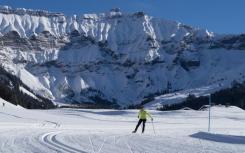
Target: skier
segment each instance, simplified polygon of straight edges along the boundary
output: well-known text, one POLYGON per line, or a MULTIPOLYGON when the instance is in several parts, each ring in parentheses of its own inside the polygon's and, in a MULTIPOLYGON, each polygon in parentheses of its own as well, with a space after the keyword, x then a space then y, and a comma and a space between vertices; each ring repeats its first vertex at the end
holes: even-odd
POLYGON ((145 110, 143 106, 142 106, 138 114, 138 116, 139 120, 137 125, 136 126, 135 131, 134 129, 133 133, 136 133, 139 126, 140 126, 141 122, 143 122, 142 133, 144 133, 146 120, 147 120, 147 117, 150 117, 152 122, 153 120, 153 119, 151 115, 145 110))
POLYGON ((5 104, 3 101, 3 104, 2 102, 4 108, 5 104))

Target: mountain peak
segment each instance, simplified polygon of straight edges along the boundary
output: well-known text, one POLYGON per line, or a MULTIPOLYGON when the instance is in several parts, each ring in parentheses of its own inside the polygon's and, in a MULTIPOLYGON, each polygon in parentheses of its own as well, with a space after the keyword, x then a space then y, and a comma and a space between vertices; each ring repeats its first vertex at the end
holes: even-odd
POLYGON ((0 4, 0 13, 7 14, 14 14, 23 15, 28 14, 34 16, 43 16, 47 17, 58 16, 62 16, 65 14, 61 13, 53 13, 48 11, 42 10, 24 9, 26 8, 13 8, 9 6, 3 5, 2 7, 0 4))
MULTIPOLYGON (((215 83, 224 83, 224 78, 220 75, 216 75, 217 72, 229 77, 225 72, 228 68, 231 72, 238 65, 242 64, 244 58, 237 60, 238 56, 245 57, 243 54, 238 51, 228 52, 229 49, 244 49, 243 41, 245 37, 231 37, 218 40, 212 38, 216 36, 207 30, 196 28, 174 21, 155 18, 147 15, 143 12, 139 12, 128 14, 123 12, 117 8, 111 10, 103 13, 66 16, 60 13, 51 13, 47 11, 23 9, 13 9, 7 6, 0 7, 0 60, 26 84, 34 91, 52 100, 70 102, 98 102, 116 104, 129 104, 169 92, 200 87, 215 83), (224 53, 229 55, 236 63, 224 68, 225 63, 229 58, 222 58, 224 53), (213 72, 207 72, 208 69, 213 72)), ((233 78, 236 79, 244 75, 235 75, 227 80, 228 84, 233 78)), ((244 69, 237 69, 237 73, 244 72, 244 69)))

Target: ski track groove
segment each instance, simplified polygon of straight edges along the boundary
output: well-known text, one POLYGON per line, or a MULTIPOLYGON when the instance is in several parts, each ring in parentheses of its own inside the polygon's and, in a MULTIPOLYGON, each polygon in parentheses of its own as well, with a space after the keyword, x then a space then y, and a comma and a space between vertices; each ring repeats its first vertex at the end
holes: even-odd
POLYGON ((42 136, 42 139, 41 139, 44 144, 50 148, 56 151, 61 152, 59 151, 64 152, 68 152, 71 151, 64 148, 62 148, 58 145, 52 142, 52 140, 49 140, 51 135, 52 138, 52 134, 53 132, 50 133, 47 133, 42 136))
POLYGON ((57 134, 53 136, 51 140, 56 143, 62 146, 70 149, 80 153, 87 153, 84 151, 80 150, 73 147, 71 147, 65 144, 60 142, 61 141, 58 141, 56 137, 57 135, 57 134))
POLYGON ((104 138, 102 143, 97 153, 100 153, 103 148, 105 143, 107 140, 107 138, 104 138))
POLYGON ((205 153, 205 149, 202 143, 201 139, 198 139, 198 140, 200 144, 202 149, 202 150, 200 151, 205 153))
POLYGON ((124 139, 123 139, 127 147, 130 151, 132 153, 134 153, 132 147, 129 147, 131 146, 127 143, 126 139, 126 136, 129 136, 130 134, 114 136, 110 136, 104 137, 102 142, 98 150, 99 151, 95 151, 94 145, 93 141, 91 137, 92 134, 89 135, 89 140, 92 152, 95 153, 100 153, 104 147, 106 142, 109 138, 114 138, 114 145, 116 145, 121 138, 125 137, 124 139))
POLYGON ((32 118, 25 117, 19 116, 16 115, 3 112, 0 112, 0 114, 6 115, 7 116, 11 116, 15 118, 26 120, 36 121, 39 125, 39 126, 44 127, 49 124, 52 125, 54 125, 55 128, 59 127, 62 125, 57 122, 50 121, 46 120, 40 120, 32 118))
MULTIPOLYGON (((126 136, 124 139, 124 141, 127 147, 131 153, 134 153, 132 148, 129 144, 126 136)), ((131 138, 131 137, 130 136, 130 138, 131 138)))
POLYGON ((47 146, 48 147, 54 150, 59 152, 62 151, 60 152, 76 153, 86 153, 85 151, 74 148, 67 145, 57 140, 56 136, 60 133, 62 132, 60 131, 56 132, 52 132, 46 133, 41 136, 41 142, 47 146))
POLYGON ((95 153, 94 146, 91 138, 91 134, 89 134, 89 140, 91 148, 93 153, 95 153))

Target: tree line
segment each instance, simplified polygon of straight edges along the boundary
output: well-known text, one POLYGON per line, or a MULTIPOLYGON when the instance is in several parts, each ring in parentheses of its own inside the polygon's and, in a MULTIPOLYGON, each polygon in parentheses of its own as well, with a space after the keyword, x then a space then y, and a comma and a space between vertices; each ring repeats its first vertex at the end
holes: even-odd
POLYGON ((4 68, 0 67, 0 97, 5 100, 15 105, 19 105, 25 108, 32 109, 46 109, 55 108, 55 106, 52 101, 36 94, 32 92, 30 88, 25 85, 20 79, 6 71, 4 68), (37 97, 35 98, 25 93, 20 90, 20 86, 24 88, 35 95, 37 97))
MULTIPOLYGON (((230 106, 230 105, 239 107, 243 109, 245 109, 245 82, 241 83, 234 82, 231 88, 223 89, 212 94, 211 93, 212 104, 215 105, 223 105, 230 106)), ((209 98, 208 96, 204 96, 196 97, 195 95, 191 95, 191 93, 186 99, 186 100, 180 103, 165 105, 164 104, 158 109, 163 111, 170 110, 176 110, 181 109, 187 107, 196 110, 200 109, 203 105, 208 105, 209 103, 209 98)))

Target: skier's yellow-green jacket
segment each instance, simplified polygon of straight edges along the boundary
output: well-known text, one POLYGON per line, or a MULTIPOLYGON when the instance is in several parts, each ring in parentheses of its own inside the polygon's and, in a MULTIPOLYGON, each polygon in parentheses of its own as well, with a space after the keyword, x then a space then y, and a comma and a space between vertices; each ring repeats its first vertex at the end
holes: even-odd
POLYGON ((147 118, 147 116, 151 118, 152 119, 153 119, 151 115, 146 111, 143 109, 141 109, 138 114, 138 118, 141 119, 146 120, 147 118))

